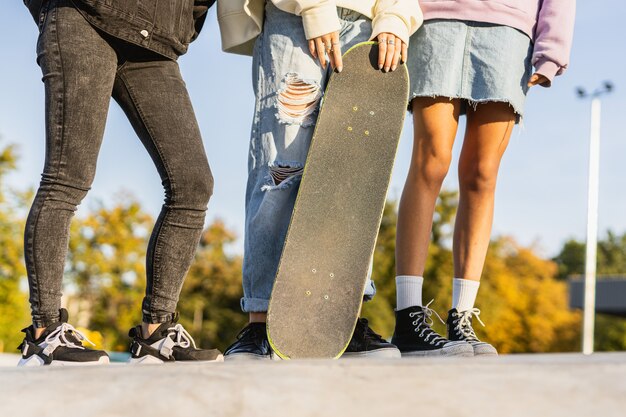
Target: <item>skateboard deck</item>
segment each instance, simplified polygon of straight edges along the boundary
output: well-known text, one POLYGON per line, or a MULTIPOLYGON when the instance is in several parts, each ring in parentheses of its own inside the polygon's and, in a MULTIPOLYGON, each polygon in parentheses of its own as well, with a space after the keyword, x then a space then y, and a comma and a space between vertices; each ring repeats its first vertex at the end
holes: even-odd
POLYGON ((381 220, 397 148, 407 108, 409 87, 406 66, 401 64, 394 72, 384 73, 378 69, 378 45, 372 41, 356 45, 343 55, 343 72, 332 74, 328 83, 311 143, 269 304, 267 327, 269 340, 274 352, 284 359, 307 358, 337 358, 344 352, 352 336, 360 310, 368 273, 381 220))

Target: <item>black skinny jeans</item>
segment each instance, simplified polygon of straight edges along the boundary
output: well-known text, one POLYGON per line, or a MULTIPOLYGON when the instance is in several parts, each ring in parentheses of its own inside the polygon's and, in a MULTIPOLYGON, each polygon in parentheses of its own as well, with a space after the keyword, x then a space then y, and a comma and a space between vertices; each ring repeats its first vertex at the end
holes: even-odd
POLYGON ((30 288, 30 300, 34 326, 45 327, 59 320, 62 279, 68 247, 70 222, 78 205, 89 190, 93 180, 111 96, 121 106, 156 166, 165 189, 165 201, 151 236, 147 253, 147 288, 142 307, 144 321, 152 324, 172 320, 185 276, 193 259, 203 227, 207 205, 212 192, 213 180, 190 99, 176 62, 141 48, 108 36, 94 29, 68 0, 51 0, 48 9, 43 11, 37 48, 37 60, 42 70, 45 87, 46 122, 46 156, 42 180, 27 220, 25 235, 25 256, 30 288))

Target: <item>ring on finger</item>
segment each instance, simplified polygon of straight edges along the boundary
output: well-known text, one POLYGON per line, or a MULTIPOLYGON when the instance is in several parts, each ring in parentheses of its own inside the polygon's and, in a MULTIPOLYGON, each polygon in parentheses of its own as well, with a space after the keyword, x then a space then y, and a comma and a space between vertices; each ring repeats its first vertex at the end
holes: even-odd
POLYGON ((393 45, 395 44, 395 40, 391 39, 390 38, 387 42, 388 44, 393 45))

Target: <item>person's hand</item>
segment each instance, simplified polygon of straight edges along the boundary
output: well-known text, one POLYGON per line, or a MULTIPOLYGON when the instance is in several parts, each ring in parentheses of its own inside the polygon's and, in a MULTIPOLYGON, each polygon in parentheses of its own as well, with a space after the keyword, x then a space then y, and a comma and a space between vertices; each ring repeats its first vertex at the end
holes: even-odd
POLYGON ((407 61, 408 55, 408 46, 398 37, 391 33, 384 32, 386 33, 380 33, 377 38, 379 45, 379 57, 378 61, 379 69, 384 69, 386 72, 393 71, 397 68, 401 57, 403 63, 407 61))
POLYGON ((322 68, 326 69, 327 65, 327 61, 326 56, 328 56, 332 68, 339 72, 341 72, 343 66, 341 50, 339 39, 339 32, 337 31, 315 38, 309 40, 309 49, 312 56, 320 62, 322 68))
POLYGON ((530 88, 537 85, 541 85, 545 83, 549 83, 549 79, 543 75, 536 73, 534 73, 528 82, 527 86, 530 88))

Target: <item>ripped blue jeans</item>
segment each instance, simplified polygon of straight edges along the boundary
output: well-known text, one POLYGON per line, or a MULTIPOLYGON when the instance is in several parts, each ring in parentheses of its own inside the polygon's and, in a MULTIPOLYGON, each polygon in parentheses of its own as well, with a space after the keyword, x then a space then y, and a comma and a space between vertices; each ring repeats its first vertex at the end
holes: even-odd
MULTIPOLYGON (((313 133, 319 107, 330 71, 322 68, 318 61, 311 56, 300 17, 277 9, 271 2, 267 2, 263 32, 256 42, 253 58, 253 84, 256 100, 249 152, 243 273, 243 284, 244 296, 240 304, 245 312, 266 312, 307 154, 313 133)), ((371 21, 366 17, 351 10, 339 8, 338 13, 341 21, 340 40, 342 52, 356 44, 369 40, 372 32, 371 21)), ((376 290, 371 280, 365 291, 365 298, 371 298, 376 290)))

